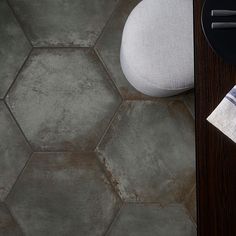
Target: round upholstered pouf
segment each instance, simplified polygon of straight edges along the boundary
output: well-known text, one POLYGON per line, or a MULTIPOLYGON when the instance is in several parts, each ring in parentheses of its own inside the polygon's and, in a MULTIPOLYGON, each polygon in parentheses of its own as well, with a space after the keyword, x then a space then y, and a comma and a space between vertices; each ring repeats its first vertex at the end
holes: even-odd
POLYGON ((162 97, 174 95, 192 88, 194 84, 193 28, 193 8, 191 0, 144 0, 136 6, 128 18, 123 32, 120 58, 123 71, 128 81, 138 90, 146 95, 162 97))

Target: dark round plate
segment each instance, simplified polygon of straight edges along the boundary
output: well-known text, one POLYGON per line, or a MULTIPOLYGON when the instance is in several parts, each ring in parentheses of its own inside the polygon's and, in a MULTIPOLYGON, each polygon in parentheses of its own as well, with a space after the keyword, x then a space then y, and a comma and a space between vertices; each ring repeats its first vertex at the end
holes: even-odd
POLYGON ((236 10, 236 0, 230 1, 232 0, 206 0, 203 6, 202 13, 202 25, 203 31, 206 37, 209 44, 216 53, 217 54, 224 59, 225 62, 232 64, 236 64, 236 28, 226 29, 212 29, 212 22, 236 22, 236 16, 211 16, 212 10, 236 10))

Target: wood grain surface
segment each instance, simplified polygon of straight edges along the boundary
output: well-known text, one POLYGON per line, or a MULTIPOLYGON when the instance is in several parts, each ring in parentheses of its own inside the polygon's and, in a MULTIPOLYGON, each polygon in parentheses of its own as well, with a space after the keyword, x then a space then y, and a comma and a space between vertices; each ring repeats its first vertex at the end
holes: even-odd
POLYGON ((212 112, 226 94, 234 85, 236 81, 236 65, 228 65, 216 55, 208 45, 203 34, 201 27, 201 10, 204 0, 194 0, 194 17, 195 39, 195 77, 196 111, 196 143, 197 181, 198 221, 198 235, 203 236, 232 236, 236 235, 236 145, 219 131, 206 121, 207 116, 212 112))

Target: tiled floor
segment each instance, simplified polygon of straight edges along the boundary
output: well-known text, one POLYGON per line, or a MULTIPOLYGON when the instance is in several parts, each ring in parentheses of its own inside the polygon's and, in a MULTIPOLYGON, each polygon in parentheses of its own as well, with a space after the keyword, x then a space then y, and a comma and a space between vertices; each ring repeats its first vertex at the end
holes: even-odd
POLYGON ((0 132, 0 235, 7 236, 58 236, 63 235, 78 236, 196 236, 196 222, 194 126, 194 97, 193 92, 166 99, 152 98, 139 93, 127 82, 121 70, 119 60, 119 51, 122 31, 126 18, 139 0, 16 0, 1 0, 0 5, 0 132))
POLYGON ((195 235, 196 230, 188 216, 183 206, 179 204, 171 204, 164 208, 157 204, 126 204, 121 210, 108 233, 109 236, 125 236, 123 235, 148 236, 184 236, 195 235))

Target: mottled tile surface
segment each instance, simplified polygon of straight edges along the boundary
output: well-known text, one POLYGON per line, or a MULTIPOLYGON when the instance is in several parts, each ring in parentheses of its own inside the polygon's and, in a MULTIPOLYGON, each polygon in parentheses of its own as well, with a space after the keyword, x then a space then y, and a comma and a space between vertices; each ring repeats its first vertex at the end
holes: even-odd
POLYGON ((56 236, 196 236, 196 189, 195 185, 194 98, 193 90, 170 98, 155 98, 144 95, 135 90, 125 78, 120 65, 120 48, 123 28, 130 13, 140 0, 1 0, 0 6, 0 185, 0 213, 0 235, 9 236, 56 236), (30 145, 35 153, 30 157, 32 151, 30 145), (29 43, 26 38, 30 40, 34 48, 29 43))
POLYGON ((0 66, 1 70, 0 75, 0 98, 3 98, 7 91, 10 86, 15 78, 18 71, 24 62, 30 50, 30 45, 26 39, 24 35, 13 14, 7 4, 5 0, 0 0, 0 30, 1 34, 0 39, 0 66))
POLYGON ((195 98, 194 91, 192 90, 181 96, 184 102, 188 108, 194 119, 195 119, 195 98))
POLYGON ((23 234, 20 228, 12 217, 9 211, 6 207, 6 206, 1 203, 0 204, 0 235, 3 236, 23 236, 23 234))
POLYGON ((127 18, 132 10, 141 0, 121 0, 121 1, 112 18, 104 30, 103 34, 96 45, 96 49, 101 58, 106 66, 111 76, 123 97, 129 99, 134 99, 148 97, 141 94, 128 82, 123 73, 120 64, 120 50, 122 34, 125 23, 127 18))
POLYGON ((31 152, 30 148, 9 112, 4 103, 0 101, 0 200, 4 200, 7 195, 11 189, 21 171, 25 165, 29 157, 31 152))
POLYGON ((7 203, 13 215, 18 221, 26 235, 42 236, 73 235, 100 236, 105 232, 111 222, 117 211, 119 206, 119 201, 116 195, 112 191, 107 180, 101 170, 94 154, 48 153, 35 153, 24 172, 7 199, 7 203))
POLYGON ((185 210, 181 205, 177 204, 170 205, 165 207, 161 207, 158 205, 153 204, 149 205, 140 204, 136 205, 134 204, 129 204, 124 207, 121 211, 120 215, 112 226, 108 236, 168 236, 196 236, 196 229, 194 225, 188 217, 185 210))
POLYGON ((196 200, 197 200, 196 197, 196 185, 195 185, 187 196, 185 201, 185 205, 189 212, 189 213, 191 216, 193 220, 193 221, 197 222, 197 217, 196 200))
POLYGON ((35 150, 60 150, 93 150, 104 132, 110 120, 120 103, 120 98, 116 92, 111 86, 106 73, 92 50, 86 49, 47 49, 43 50, 35 49, 6 99, 8 103, 25 134, 31 143, 35 150))
POLYGON ((118 0, 45 0, 41 1, 35 0, 9 0, 22 24, 26 33, 34 46, 92 46, 100 34, 107 21, 114 9, 118 0))
POLYGON ((179 101, 162 99, 154 102, 149 101, 131 102, 125 102, 121 107, 111 126, 98 149, 99 155, 107 170, 110 174, 116 187, 123 199, 130 201, 135 201, 156 202, 163 203, 179 201, 185 197, 185 192, 189 192, 192 188, 194 184, 195 169, 194 132, 194 122, 189 112, 183 103, 179 101))

